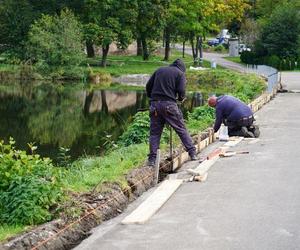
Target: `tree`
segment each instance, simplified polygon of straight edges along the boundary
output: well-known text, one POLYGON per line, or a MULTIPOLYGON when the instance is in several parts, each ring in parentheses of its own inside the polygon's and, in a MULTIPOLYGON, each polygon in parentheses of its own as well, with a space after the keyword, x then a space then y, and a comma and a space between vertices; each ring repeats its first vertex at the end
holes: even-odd
POLYGON ((114 42, 116 42, 118 47, 122 49, 127 48, 129 44, 132 40, 132 32, 134 23, 136 19, 135 11, 136 7, 136 1, 126 0, 121 1, 117 0, 87 0, 86 3, 87 18, 89 27, 93 26, 95 32, 93 38, 94 38, 92 42, 102 46, 102 58, 101 65, 105 68, 110 45, 114 42))
POLYGON ((241 20, 245 11, 248 7, 246 1, 242 0, 211 0, 207 1, 197 0, 183 0, 179 1, 182 12, 181 25, 177 26, 185 36, 188 36, 192 47, 194 61, 198 61, 198 57, 202 58, 202 42, 206 35, 210 32, 219 30, 220 28, 234 19, 241 20))
POLYGON ((33 24, 29 32, 28 51, 29 56, 36 64, 37 68, 45 72, 50 72, 53 67, 57 68, 78 66, 84 58, 82 46, 82 34, 80 24, 70 10, 67 9, 62 11, 60 15, 51 16, 47 15, 44 15, 33 24))
POLYGON ((154 1, 144 0, 137 0, 138 6, 136 24, 136 32, 137 39, 142 43, 143 59, 148 61, 150 54, 151 46, 151 42, 158 39, 160 36, 165 24, 166 15, 168 7, 170 0, 158 0, 154 1))
POLYGON ((262 28, 261 41, 262 45, 267 52, 268 55, 276 55, 282 58, 286 58, 297 57, 298 53, 297 50, 300 45, 298 41, 300 30, 300 19, 299 10, 291 3, 287 3, 282 6, 278 6, 266 23, 262 28))
POLYGON ((242 23, 241 27, 240 32, 241 37, 244 42, 245 43, 249 46, 253 48, 257 39, 259 38, 259 34, 260 28, 258 24, 254 19, 250 18, 246 18, 242 23))
POLYGON ((22 53, 24 50, 24 41, 26 38, 27 33, 31 24, 36 16, 36 12, 35 14, 32 7, 27 0, 13 1, 15 0, 2 0, 0 6, 0 43, 4 48, 8 49, 17 53, 22 53))

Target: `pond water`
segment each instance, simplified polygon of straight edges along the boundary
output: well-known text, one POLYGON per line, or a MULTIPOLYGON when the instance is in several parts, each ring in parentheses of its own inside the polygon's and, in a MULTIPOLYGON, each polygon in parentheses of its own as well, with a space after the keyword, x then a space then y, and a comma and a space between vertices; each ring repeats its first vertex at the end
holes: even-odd
MULTIPOLYGON (((119 136, 124 132, 132 120, 134 115, 137 111, 148 107, 148 100, 144 91, 136 91, 90 90, 82 84, 57 85, 51 84, 0 84, 0 139, 4 139, 6 143, 11 136, 16 140, 16 148, 29 150, 27 143, 34 142, 38 148, 37 151, 40 155, 49 157, 56 161, 61 146, 68 149, 73 160, 83 155, 100 155, 105 149, 104 145, 107 140, 116 141, 119 136)), ((201 93, 190 93, 182 108, 184 115, 195 106, 199 106, 203 104, 203 99, 201 93)))

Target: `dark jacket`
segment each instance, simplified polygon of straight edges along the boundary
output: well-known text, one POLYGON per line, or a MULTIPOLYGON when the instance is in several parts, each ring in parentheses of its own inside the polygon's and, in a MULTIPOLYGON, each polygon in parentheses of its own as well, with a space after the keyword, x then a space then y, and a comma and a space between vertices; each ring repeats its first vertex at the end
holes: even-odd
POLYGON ((253 115, 253 113, 251 109, 246 104, 242 102, 238 99, 232 96, 226 95, 224 95, 217 98, 216 111, 216 119, 214 127, 214 132, 218 131, 224 119, 225 119, 232 122, 238 121, 243 118, 248 117, 253 115))
POLYGON ((162 67, 155 71, 149 80, 146 85, 146 89, 147 95, 150 99, 150 101, 160 100, 177 102, 176 101, 177 98, 181 102, 185 97, 185 88, 186 82, 185 71, 186 69, 184 63, 180 59, 176 59, 171 65, 166 67, 162 67))

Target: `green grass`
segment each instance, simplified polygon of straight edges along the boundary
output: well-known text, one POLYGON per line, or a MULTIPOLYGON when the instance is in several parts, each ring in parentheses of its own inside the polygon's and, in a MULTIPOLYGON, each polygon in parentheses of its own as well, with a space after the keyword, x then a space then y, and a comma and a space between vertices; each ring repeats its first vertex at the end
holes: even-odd
POLYGON ((68 170, 64 179, 64 183, 66 188, 71 190, 77 192, 91 191, 96 185, 100 185, 105 182, 119 182, 122 186, 126 185, 125 178, 126 173, 132 169, 136 168, 144 163, 144 162, 147 157, 149 146, 146 144, 137 144, 115 150, 105 156, 101 157, 94 157, 81 159, 73 163, 69 170, 68 170))
POLYGON ((227 56, 229 57, 224 57, 224 59, 231 61, 236 63, 243 64, 240 59, 240 56, 235 57, 231 57, 227 56))
POLYGON ((0 242, 5 240, 13 236, 26 230, 28 228, 24 226, 14 225, 0 225, 0 242))
MULTIPOLYGON (((186 54, 184 59, 182 56, 182 52, 174 50, 171 54, 169 62, 163 61, 163 55, 157 55, 151 56, 148 61, 144 61, 141 56, 132 56, 134 55, 126 56, 125 55, 119 56, 113 55, 108 57, 107 61, 109 65, 105 68, 98 66, 91 66, 94 73, 100 72, 103 73, 109 73, 114 76, 118 76, 126 74, 152 74, 157 68, 171 64, 175 59, 180 58, 183 60, 186 65, 187 69, 193 65, 193 60, 192 56, 186 54)), ((98 65, 101 59, 100 57, 95 59, 87 59, 86 63, 88 63, 91 65, 98 65)), ((204 60, 204 67, 210 67, 210 63, 204 60)))

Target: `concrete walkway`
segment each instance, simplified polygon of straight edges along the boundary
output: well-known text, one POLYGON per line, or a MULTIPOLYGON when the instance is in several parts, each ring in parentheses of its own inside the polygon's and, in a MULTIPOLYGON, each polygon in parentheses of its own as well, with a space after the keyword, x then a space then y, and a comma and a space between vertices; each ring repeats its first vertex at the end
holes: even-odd
MULTIPOLYGON (((79 250, 96 249, 115 250, 119 249, 138 250, 146 249, 157 250, 180 249, 229 250, 293 250, 300 249, 300 142, 300 94, 294 93, 277 94, 277 96, 257 113, 257 120, 261 128, 261 139, 255 143, 243 141, 233 150, 246 150, 251 152, 247 155, 237 155, 233 157, 220 159, 209 171, 208 180, 204 183, 184 183, 172 197, 150 221, 144 225, 121 225, 120 221, 152 192, 150 191, 128 207, 127 212, 112 220, 104 223, 94 230, 93 234, 75 249, 79 250)), ((288 89, 300 89, 300 73, 284 73, 281 80, 288 89)), ((215 145, 211 145, 207 150, 211 150, 215 145)))

